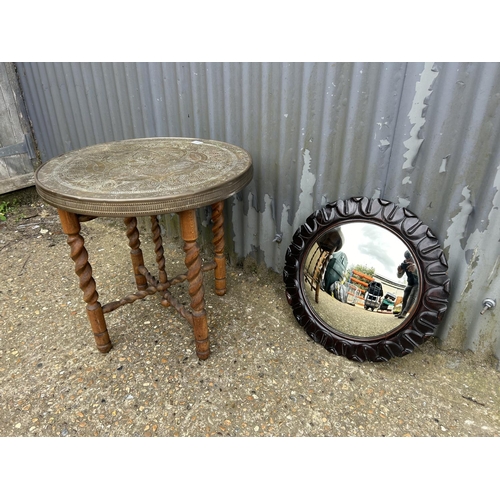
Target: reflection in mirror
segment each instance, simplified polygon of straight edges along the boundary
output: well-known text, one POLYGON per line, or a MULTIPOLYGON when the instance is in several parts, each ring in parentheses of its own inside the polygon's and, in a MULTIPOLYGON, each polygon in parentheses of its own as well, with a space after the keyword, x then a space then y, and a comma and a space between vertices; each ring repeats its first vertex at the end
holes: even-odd
POLYGON ((337 331, 349 337, 373 337, 387 334, 405 322, 405 318, 410 317, 417 304, 419 292, 419 278, 414 256, 400 238, 387 229, 376 224, 361 222, 350 222, 335 227, 319 237, 311 246, 305 258, 302 277, 306 299, 322 321, 337 331))

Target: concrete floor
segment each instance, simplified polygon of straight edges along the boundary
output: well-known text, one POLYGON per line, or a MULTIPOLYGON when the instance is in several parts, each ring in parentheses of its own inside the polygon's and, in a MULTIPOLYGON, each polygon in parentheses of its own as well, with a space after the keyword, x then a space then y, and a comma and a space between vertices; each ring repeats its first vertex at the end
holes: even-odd
MULTIPOLYGON (((248 267, 228 267, 228 293, 222 298, 213 293, 213 278, 207 273, 205 283, 212 354, 206 362, 197 360, 192 332, 187 322, 171 309, 164 309, 155 296, 118 309, 105 317, 114 347, 106 356, 96 350, 65 236, 61 233, 55 210, 37 201, 18 206, 0 226, 0 436, 440 436, 500 436, 500 373, 495 368, 496 360, 484 360, 470 352, 444 351, 433 339, 408 356, 377 364, 359 364, 331 354, 312 341, 297 323, 285 298, 281 275, 270 272, 258 272, 248 267)), ((86 223, 83 232, 103 305, 134 290, 128 247, 121 220, 99 219, 86 223)), ((171 275, 182 269, 183 257, 178 240, 164 243, 171 275)), ((140 236, 149 269, 155 268, 150 236, 140 236)), ((188 301, 187 288, 179 287, 180 301, 188 301)))

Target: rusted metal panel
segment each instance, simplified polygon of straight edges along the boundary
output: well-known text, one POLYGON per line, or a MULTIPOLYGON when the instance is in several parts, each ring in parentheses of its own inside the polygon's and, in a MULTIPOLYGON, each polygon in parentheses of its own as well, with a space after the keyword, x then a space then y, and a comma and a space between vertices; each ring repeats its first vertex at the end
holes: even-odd
MULTIPOLYGON (((444 344, 500 356, 500 332, 495 321, 496 309, 480 315, 482 300, 488 296, 500 299, 498 243, 500 239, 499 200, 500 171, 500 63, 183 63, 17 63, 30 115, 44 160, 70 150, 100 142, 137 137, 158 136, 198 137, 229 142, 248 150, 254 159, 254 180, 226 207, 228 245, 240 259, 251 256, 279 272, 283 268, 284 254, 294 231, 312 211, 333 200, 358 196, 381 197, 408 207, 440 238, 448 257, 452 290, 449 310, 438 332, 444 344)), ((208 217, 200 211, 202 223, 208 217)))

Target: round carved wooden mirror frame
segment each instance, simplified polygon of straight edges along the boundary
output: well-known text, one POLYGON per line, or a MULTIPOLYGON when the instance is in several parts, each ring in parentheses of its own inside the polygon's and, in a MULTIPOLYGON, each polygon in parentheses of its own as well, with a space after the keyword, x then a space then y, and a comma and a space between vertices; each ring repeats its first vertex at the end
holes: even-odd
POLYGON ((387 361, 392 358, 405 356, 431 337, 436 327, 443 317, 447 308, 449 292, 449 279, 447 275, 447 261, 438 241, 427 225, 423 224, 413 212, 385 200, 362 197, 354 197, 347 200, 338 200, 311 214, 306 221, 295 233, 286 253, 283 277, 286 287, 286 297, 298 322, 312 339, 334 354, 343 356, 355 361, 387 361), (376 224, 387 229, 399 237, 408 247, 415 257, 420 277, 419 292, 415 307, 405 320, 398 326, 385 334, 374 337, 353 337, 337 330, 323 321, 311 307, 304 293, 303 269, 306 256, 310 248, 322 235, 346 222, 363 222, 376 224))

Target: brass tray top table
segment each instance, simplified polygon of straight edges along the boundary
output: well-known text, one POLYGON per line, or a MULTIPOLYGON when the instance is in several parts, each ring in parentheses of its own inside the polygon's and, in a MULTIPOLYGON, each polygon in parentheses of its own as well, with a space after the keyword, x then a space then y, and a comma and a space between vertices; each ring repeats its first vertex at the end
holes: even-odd
POLYGON ((219 141, 187 138, 145 138, 120 141, 87 147, 53 158, 40 167, 35 174, 36 189, 41 198, 57 208, 63 231, 66 235, 75 268, 98 350, 107 353, 112 346, 107 330, 104 314, 152 294, 160 293, 162 305, 174 307, 193 327, 198 359, 206 359, 210 355, 207 322, 204 301, 203 272, 214 270, 216 295, 224 295, 226 288, 226 262, 224 254, 223 201, 241 190, 252 178, 252 159, 248 152, 236 146, 219 141), (137 290, 121 299, 101 306, 83 238, 80 234, 81 223, 101 216, 124 218, 137 290), (184 244, 187 273, 168 279, 157 215, 173 212, 179 214, 181 233, 184 244), (197 240, 198 236, 195 208, 212 206, 214 262, 202 266, 197 240), (137 226, 137 216, 150 216, 159 277, 153 276, 144 265, 137 226), (184 307, 170 292, 170 287, 188 279, 191 311, 184 307))

